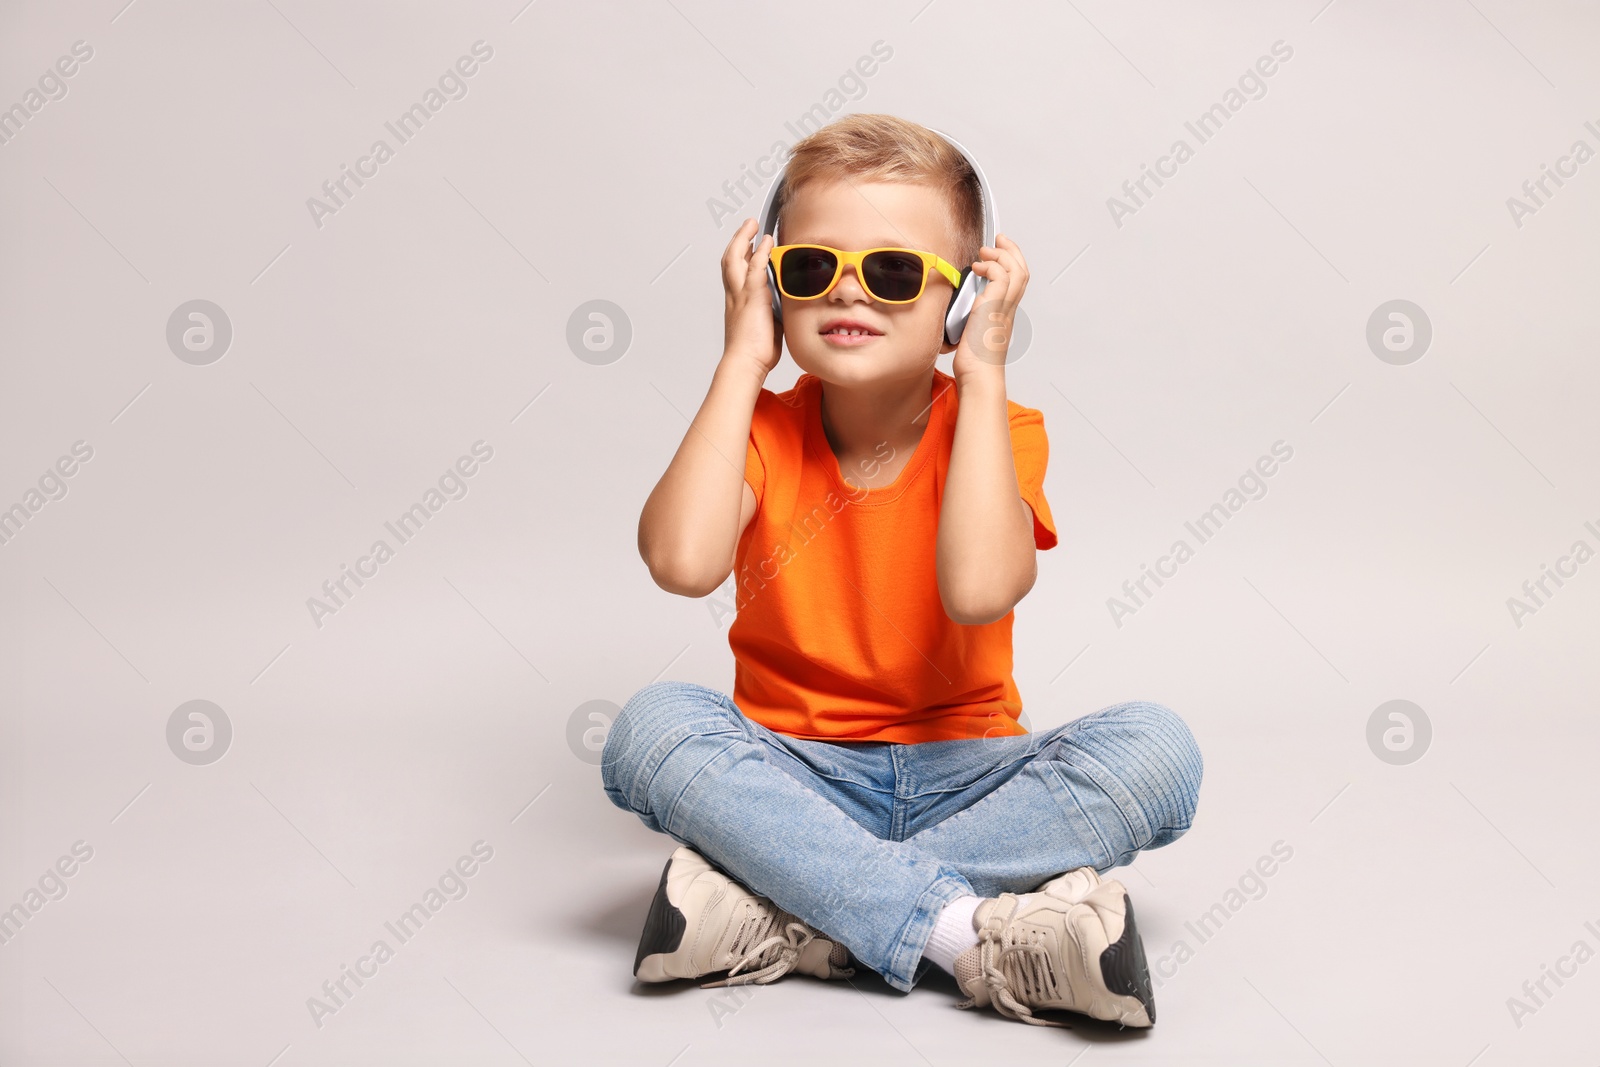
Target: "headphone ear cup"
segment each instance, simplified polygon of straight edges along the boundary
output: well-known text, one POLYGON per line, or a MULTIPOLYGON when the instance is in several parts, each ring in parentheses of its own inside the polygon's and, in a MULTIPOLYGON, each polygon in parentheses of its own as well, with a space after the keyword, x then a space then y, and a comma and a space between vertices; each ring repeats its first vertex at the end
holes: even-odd
POLYGON ((947 343, 959 344, 969 317, 975 303, 979 286, 983 279, 972 274, 970 267, 963 269, 961 273, 961 284, 952 295, 945 320, 945 338, 947 343))

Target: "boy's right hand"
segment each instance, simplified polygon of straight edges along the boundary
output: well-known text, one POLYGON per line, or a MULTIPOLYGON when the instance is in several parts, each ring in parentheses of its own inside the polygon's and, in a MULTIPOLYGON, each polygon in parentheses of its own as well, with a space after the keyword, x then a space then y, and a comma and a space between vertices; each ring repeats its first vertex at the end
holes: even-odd
POLYGON ((782 338, 773 317, 767 271, 773 236, 765 234, 752 252, 750 244, 758 226, 756 219, 745 220, 733 236, 722 258, 722 271, 725 290, 725 358, 748 360, 758 367, 763 377, 775 367, 781 356, 782 338))

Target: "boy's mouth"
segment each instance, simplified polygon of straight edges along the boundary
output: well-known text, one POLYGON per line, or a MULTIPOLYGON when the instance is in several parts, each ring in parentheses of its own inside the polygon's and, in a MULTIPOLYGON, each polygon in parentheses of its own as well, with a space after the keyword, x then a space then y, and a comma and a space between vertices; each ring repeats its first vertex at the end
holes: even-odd
POLYGON ((855 347, 869 343, 873 339, 882 336, 882 332, 871 326, 859 321, 840 318, 826 321, 818 332, 829 344, 844 347, 855 347))

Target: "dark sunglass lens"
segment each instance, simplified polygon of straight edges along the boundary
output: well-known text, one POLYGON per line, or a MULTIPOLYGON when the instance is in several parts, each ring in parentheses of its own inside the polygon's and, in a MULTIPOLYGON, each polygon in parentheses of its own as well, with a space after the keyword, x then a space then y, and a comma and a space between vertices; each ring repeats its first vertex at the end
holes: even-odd
POLYGON ((864 264, 868 288, 880 299, 891 301, 906 301, 917 296, 922 286, 924 270, 922 258, 904 252, 887 251, 872 253, 866 257, 864 264))
POLYGON ((792 297, 807 298, 820 295, 832 280, 837 268, 837 259, 831 251, 818 247, 797 247, 783 253, 780 265, 780 278, 783 290, 792 297))

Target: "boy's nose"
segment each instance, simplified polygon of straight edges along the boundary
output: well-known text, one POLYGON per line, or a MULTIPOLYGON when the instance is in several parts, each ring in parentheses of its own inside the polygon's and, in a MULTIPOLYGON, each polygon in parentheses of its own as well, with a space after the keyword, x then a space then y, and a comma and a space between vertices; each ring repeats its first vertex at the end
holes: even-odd
POLYGON ((872 299, 861 282, 854 265, 846 264, 843 268, 839 281, 830 294, 830 298, 841 298, 845 297, 870 303, 872 299))

